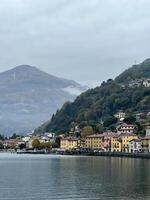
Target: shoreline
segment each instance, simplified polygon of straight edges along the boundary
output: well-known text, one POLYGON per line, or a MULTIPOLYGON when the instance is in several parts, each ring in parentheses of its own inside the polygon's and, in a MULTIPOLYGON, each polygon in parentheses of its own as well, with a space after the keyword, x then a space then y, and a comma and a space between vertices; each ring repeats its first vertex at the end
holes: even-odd
POLYGON ((106 157, 118 157, 135 158, 141 158, 150 159, 150 153, 134 153, 118 152, 87 152, 85 153, 81 152, 77 152, 69 151, 61 153, 47 152, 28 152, 22 151, 24 152, 16 152, 16 154, 37 154, 35 155, 39 154, 40 156, 40 154, 51 155, 49 154, 54 155, 63 155, 61 156, 65 155, 78 156, 95 156, 99 157, 97 156, 106 157))
POLYGON ((119 157, 134 158, 139 158, 146 159, 150 159, 150 153, 134 153, 118 152, 92 152, 88 153, 66 153, 62 155, 77 155, 86 156, 90 156, 105 157, 119 157))

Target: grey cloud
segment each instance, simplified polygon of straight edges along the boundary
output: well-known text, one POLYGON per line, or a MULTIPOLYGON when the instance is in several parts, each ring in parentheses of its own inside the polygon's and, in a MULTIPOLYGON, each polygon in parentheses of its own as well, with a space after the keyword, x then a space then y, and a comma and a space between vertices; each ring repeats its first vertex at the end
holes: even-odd
POLYGON ((140 62, 146 58, 150 57, 149 53, 150 49, 149 43, 150 37, 150 14, 149 10, 150 4, 149 0, 91 0, 50 0, 1 0, 0 5, 0 71, 3 71, 14 66, 21 64, 29 64, 37 66, 41 69, 53 74, 82 82, 88 84, 94 83, 99 83, 103 80, 117 75, 123 70, 136 62, 140 62))

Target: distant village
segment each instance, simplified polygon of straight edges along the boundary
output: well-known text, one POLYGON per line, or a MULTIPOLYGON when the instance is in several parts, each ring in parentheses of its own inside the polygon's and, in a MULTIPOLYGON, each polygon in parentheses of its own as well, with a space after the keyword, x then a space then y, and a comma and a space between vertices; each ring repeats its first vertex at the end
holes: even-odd
MULTIPOLYGON (((137 79, 129 82, 128 87, 134 87, 132 88, 136 87, 145 86, 143 87, 149 88, 150 86, 150 79, 148 78, 144 78, 146 79, 137 79)), ((123 85, 122 83, 122 87, 125 87, 124 83, 123 85)))
POLYGON ((145 137, 141 137, 136 134, 137 127, 135 125, 122 123, 118 128, 118 132, 117 133, 109 131, 98 134, 89 135, 84 138, 77 138, 73 137, 61 138, 60 147, 60 148, 64 150, 79 149, 81 148, 86 149, 91 149, 95 152, 119 152, 134 153, 138 153, 142 152, 145 153, 149 153, 150 151, 150 127, 147 127, 146 131, 146 135, 145 137))
MULTIPOLYGON (((125 112, 120 111, 114 115, 119 122, 116 128, 117 131, 113 132, 108 130, 101 133, 88 134, 83 136, 80 134, 81 132, 80 128, 76 125, 74 129, 69 131, 68 136, 64 135, 65 134, 57 135, 54 133, 46 133, 40 134, 30 133, 24 136, 22 136, 15 134, 8 138, 1 137, 0 144, 0 151, 7 151, 21 153, 57 153, 64 153, 69 151, 73 151, 90 152, 88 151, 97 152, 114 152, 137 153, 150 153, 150 126, 146 124, 145 131, 145 135, 143 136, 139 135, 137 127, 135 124, 128 124, 123 121, 125 117, 125 112)), ((144 113, 137 113, 136 118, 140 120, 145 117, 144 113)), ((150 115, 147 111, 146 116, 150 115)))

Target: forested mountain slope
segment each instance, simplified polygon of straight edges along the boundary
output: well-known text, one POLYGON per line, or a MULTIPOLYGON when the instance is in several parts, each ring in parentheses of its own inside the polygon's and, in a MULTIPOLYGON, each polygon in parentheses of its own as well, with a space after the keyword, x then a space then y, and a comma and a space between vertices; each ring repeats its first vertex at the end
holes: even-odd
POLYGON ((86 125, 92 124, 96 125, 108 118, 114 115, 117 111, 122 110, 128 112, 133 112, 150 111, 150 88, 145 86, 141 85, 137 87, 131 87, 126 83, 132 80, 150 78, 150 59, 147 60, 140 64, 132 67, 124 72, 114 80, 109 79, 107 82, 103 82, 100 87, 96 87, 95 89, 91 89, 77 97, 73 103, 68 102, 64 104, 62 108, 56 112, 50 120, 34 131, 37 132, 44 132, 53 131, 59 133, 63 133, 69 130, 72 122, 78 123, 81 128, 86 125))

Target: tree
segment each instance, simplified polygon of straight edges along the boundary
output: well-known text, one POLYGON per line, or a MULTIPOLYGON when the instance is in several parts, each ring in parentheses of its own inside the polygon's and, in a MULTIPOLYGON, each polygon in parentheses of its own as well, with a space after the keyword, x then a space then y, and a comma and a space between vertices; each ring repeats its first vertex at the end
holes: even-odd
POLYGON ((12 139, 20 138, 21 136, 15 133, 13 133, 13 135, 9 138, 12 139))
POLYGON ((55 142, 53 145, 53 148, 60 148, 60 145, 61 137, 56 137, 55 142))
POLYGON ((132 124, 136 122, 136 119, 134 115, 130 114, 131 115, 127 115, 123 121, 128 124, 132 124))
POLYGON ((34 139, 32 142, 32 147, 35 149, 39 149, 41 145, 39 140, 38 139, 34 139))
POLYGON ((108 116, 108 117, 104 119, 104 124, 103 122, 104 127, 108 127, 113 124, 117 123, 117 118, 116 118, 113 116, 108 116))
POLYGON ((0 140, 4 141, 5 139, 4 135, 1 135, 0 133, 0 140))
POLYGON ((101 133, 103 132, 103 124, 99 123, 97 124, 96 125, 95 130, 96 132, 101 133))
POLYGON ((116 132, 116 127, 112 125, 109 127, 109 130, 111 130, 109 131, 116 132))
POLYGON ((41 149, 51 149, 52 147, 52 143, 50 142, 44 142, 46 143, 41 143, 40 146, 41 149))
POLYGON ((50 149, 52 148, 52 143, 50 142, 46 142, 45 144, 45 148, 50 149))
POLYGON ((145 136, 146 132, 145 128, 140 122, 136 122, 137 130, 138 135, 140 135, 145 136))
POLYGON ((0 149, 4 149, 4 146, 1 142, 0 145, 0 149))
POLYGON ((26 148, 26 144, 24 143, 22 143, 18 145, 18 148, 21 149, 25 149, 26 148))
POLYGON ((81 135, 83 138, 89 135, 92 135, 93 133, 93 128, 91 126, 87 126, 83 128, 81 134, 81 135))

